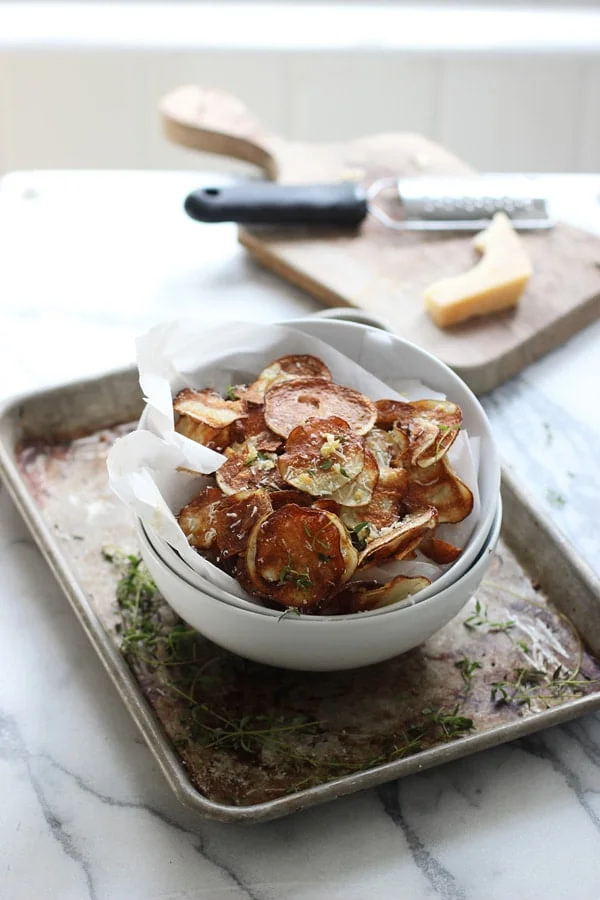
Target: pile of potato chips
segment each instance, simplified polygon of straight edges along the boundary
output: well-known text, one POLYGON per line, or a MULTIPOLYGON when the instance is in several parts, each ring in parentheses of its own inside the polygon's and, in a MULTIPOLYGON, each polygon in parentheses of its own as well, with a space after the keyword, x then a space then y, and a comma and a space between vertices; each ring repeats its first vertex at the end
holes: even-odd
POLYGON ((334 383, 326 365, 315 355, 284 355, 267 366, 252 384, 229 386, 225 398, 213 390, 182 389, 173 400, 177 432, 227 456, 207 486, 179 511, 178 521, 191 546, 238 581, 248 593, 275 608, 293 608, 305 614, 346 614, 383 607, 417 592, 431 582, 424 576, 397 575, 384 583, 368 575, 371 568, 394 561, 414 558, 417 551, 440 565, 453 563, 462 549, 434 536, 437 524, 461 522, 473 509, 473 494, 452 469, 446 454, 459 433, 463 416, 459 407, 447 400, 427 399, 409 402, 382 399, 375 402, 357 390, 334 383))

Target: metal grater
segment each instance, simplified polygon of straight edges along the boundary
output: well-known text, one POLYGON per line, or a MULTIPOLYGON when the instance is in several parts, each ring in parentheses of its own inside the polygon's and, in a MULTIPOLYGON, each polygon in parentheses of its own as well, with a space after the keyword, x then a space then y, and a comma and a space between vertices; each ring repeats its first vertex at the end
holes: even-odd
POLYGON ((368 212, 385 225, 396 230, 431 231, 476 231, 486 227, 495 213, 504 211, 516 229, 549 229, 554 223, 548 213, 546 198, 535 192, 535 179, 513 174, 468 176, 421 176, 402 178, 384 178, 373 183, 367 190, 368 212), (376 203, 378 197, 392 191, 400 204, 399 216, 395 217, 376 203))
POLYGON ((205 222, 235 222, 248 225, 311 225, 317 227, 335 226, 357 228, 369 214, 390 229, 402 231, 478 231, 487 227, 496 212, 505 212, 517 229, 548 229, 554 224, 548 214, 546 198, 541 194, 535 176, 501 174, 499 175, 388 177, 377 180, 368 187, 349 181, 325 184, 285 184, 247 181, 229 186, 202 188, 188 195, 185 202, 185 210, 192 218, 205 222))

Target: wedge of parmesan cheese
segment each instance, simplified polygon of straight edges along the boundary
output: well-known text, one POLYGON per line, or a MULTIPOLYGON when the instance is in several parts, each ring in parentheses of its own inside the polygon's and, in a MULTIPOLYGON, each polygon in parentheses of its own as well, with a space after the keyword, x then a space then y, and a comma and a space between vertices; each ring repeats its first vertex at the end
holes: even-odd
POLYGON ((458 276, 445 278, 434 283, 425 291, 424 298, 425 308, 435 323, 442 328, 456 324, 472 317, 486 315, 515 306, 518 302, 532 274, 531 262, 508 217, 503 213, 497 213, 488 227, 474 238, 474 247, 482 254, 482 258, 472 269, 458 276))

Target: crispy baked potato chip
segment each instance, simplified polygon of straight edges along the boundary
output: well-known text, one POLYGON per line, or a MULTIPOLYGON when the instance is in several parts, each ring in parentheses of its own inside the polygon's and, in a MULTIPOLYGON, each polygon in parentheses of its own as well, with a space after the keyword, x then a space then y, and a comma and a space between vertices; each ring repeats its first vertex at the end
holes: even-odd
POLYGON ((195 441, 219 452, 224 451, 228 446, 231 440, 230 433, 231 426, 227 426, 223 428, 214 428, 201 422, 195 420, 188 416, 181 415, 178 420, 175 426, 175 431, 195 441))
POLYGON ((360 436, 366 434, 374 424, 376 416, 376 410, 372 401, 364 395, 357 391, 320 378, 302 378, 271 386, 265 394, 265 419, 269 428, 277 434, 287 437, 293 429, 304 423, 311 417, 324 419, 335 415, 347 422, 350 429, 360 436))
POLYGON ((235 421, 231 426, 231 444, 240 444, 251 440, 258 451, 275 452, 281 448, 283 441, 281 437, 273 433, 268 427, 264 418, 264 409, 262 405, 253 405, 243 401, 242 406, 246 416, 235 421))
POLYGON ((384 429, 396 429, 404 433, 408 439, 407 462, 422 467, 430 467, 444 456, 456 438, 462 422, 462 412, 456 404, 446 400, 423 399, 407 403, 393 400, 376 400, 377 416, 377 427, 384 429))
POLYGON ((410 513, 372 541, 359 553, 359 567, 379 562, 392 556, 396 559, 401 559, 417 547, 427 535, 431 531, 435 528, 438 518, 437 510, 432 507, 416 512, 410 513))
POLYGON ((378 485, 382 490, 386 490, 403 496, 406 492, 408 485, 408 474, 406 469, 399 467, 380 470, 378 485))
POLYGON ((279 475, 277 464, 277 458, 275 454, 257 450, 253 443, 250 441, 240 446, 240 450, 226 460, 215 473, 217 484, 225 494, 232 495, 244 490, 251 490, 261 487, 267 489, 275 490, 287 487, 279 475))
POLYGON ((197 390, 186 388, 177 393, 172 405, 176 413, 187 416, 193 420, 218 429, 226 426, 246 415, 239 400, 226 400, 213 390, 197 390))
POLYGON ((212 486, 208 486, 183 507, 176 518, 190 545, 198 550, 209 550, 214 547, 216 539, 216 510, 224 495, 220 489, 212 486))
POLYGON ((330 498, 320 498, 316 500, 310 498, 312 501, 310 505, 314 508, 325 510, 339 516, 341 508, 339 503, 330 498))
POLYGON ((417 551, 413 550, 407 553, 402 552, 401 558, 402 560, 409 561, 416 560, 418 556, 417 551))
POLYGON ((358 581, 350 581, 345 584, 316 610, 317 614, 326 616, 351 614, 355 611, 354 606, 354 596, 368 590, 373 590, 381 586, 376 580, 360 580, 358 581))
POLYGON ((359 507, 351 507, 345 506, 341 508, 339 514, 348 529, 355 532, 361 523, 368 523, 369 529, 361 528, 357 535, 360 543, 375 539, 381 530, 387 528, 399 521, 404 511, 402 502, 407 486, 407 476, 404 469, 389 469, 379 473, 379 479, 376 485, 369 503, 359 507))
POLYGON ((399 429, 393 428, 387 431, 377 427, 372 429, 365 437, 365 447, 374 455, 381 470, 402 465, 404 457, 409 445, 408 437, 399 429))
POLYGON ((433 537, 423 541, 419 548, 423 554, 433 561, 441 565, 449 564, 455 561, 462 553, 462 549, 450 543, 440 539, 433 537))
POLYGON ((399 575, 384 585, 374 585, 370 582, 360 581, 351 582, 345 585, 340 592, 331 598, 331 609, 337 604, 337 608, 333 614, 348 614, 381 608, 403 600, 428 586, 431 582, 428 578, 421 576, 405 576, 399 575))
POLYGON ((179 392, 173 400, 173 409, 179 416, 174 428, 177 432, 203 445, 220 452, 226 448, 231 442, 230 428, 234 422, 246 415, 240 402, 225 400, 213 390, 197 390, 186 388, 179 392))
POLYGON ((327 366, 319 359, 311 355, 303 355, 290 355, 279 358, 271 363, 261 372, 256 380, 249 386, 248 391, 252 397, 263 397, 266 391, 273 384, 290 381, 299 378, 318 378, 331 381, 331 374, 327 366))
POLYGON ((361 472, 365 463, 364 442, 361 436, 354 434, 344 420, 336 416, 331 416, 325 419, 309 418, 304 425, 294 428, 287 439, 284 452, 278 459, 279 473, 288 484, 313 496, 329 496, 355 479, 361 472))
POLYGON ((379 470, 377 462, 373 454, 365 450, 363 468, 355 478, 343 485, 331 494, 331 498, 341 505, 348 507, 364 506, 370 502, 379 478, 379 470))
POLYGON ((286 489, 271 491, 269 496, 274 510, 278 509, 289 504, 296 504, 302 506, 311 506, 313 503, 313 499, 310 495, 298 490, 290 489, 286 489))
POLYGON ((225 560, 245 552, 249 534, 258 520, 269 514, 272 510, 270 495, 267 491, 259 489, 244 491, 224 497, 216 504, 214 519, 214 525, 216 532, 216 545, 219 555, 219 561, 225 560))
POLYGON ((257 523, 250 534, 245 559, 248 576, 257 592, 283 606, 302 608, 316 608, 335 592, 339 586, 350 578, 356 568, 357 554, 340 519, 327 511, 290 504, 266 516, 257 523))
POLYGON ((439 524, 460 522, 472 511, 474 499, 471 491, 457 476, 446 457, 444 457, 430 467, 423 469, 414 466, 409 472, 409 483, 404 502, 409 509, 418 510, 433 506, 438 510, 439 518, 439 524))

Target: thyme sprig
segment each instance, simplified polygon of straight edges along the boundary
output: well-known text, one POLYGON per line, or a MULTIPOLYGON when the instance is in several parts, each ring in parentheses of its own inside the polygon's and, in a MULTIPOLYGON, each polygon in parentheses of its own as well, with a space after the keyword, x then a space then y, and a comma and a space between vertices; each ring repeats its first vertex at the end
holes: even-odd
POLYGON ((474 729, 474 724, 472 719, 459 714, 460 705, 456 704, 454 708, 450 711, 446 711, 441 708, 437 710, 428 707, 422 710, 423 714, 429 722, 439 727, 442 735, 445 739, 454 738, 465 734, 474 729))
POLYGON ((482 668, 482 665, 478 661, 470 659, 466 657, 456 661, 454 665, 459 671, 466 686, 471 687, 472 685, 475 671, 482 668))
POLYGON ((569 673, 562 665, 558 665, 552 673, 533 667, 517 667, 514 671, 512 677, 491 683, 491 700, 498 705, 509 705, 513 704, 530 708, 532 703, 537 700, 541 702, 546 706, 563 697, 567 691, 577 694, 584 694, 584 689, 595 682, 584 677, 579 677, 579 669, 569 673))
POLYGON ((196 661, 196 632, 183 622, 177 622, 166 629, 157 611, 160 596, 156 586, 140 557, 109 546, 102 549, 102 556, 113 565, 119 574, 116 592, 116 597, 122 620, 116 629, 120 637, 120 650, 131 661, 139 662, 151 667, 166 667, 179 666, 196 661))
POLYGON ((204 737, 203 743, 205 747, 224 749, 255 754, 262 750, 267 743, 279 741, 291 733, 314 731, 322 724, 318 721, 310 720, 300 714, 290 720, 280 717, 273 717, 266 715, 244 715, 236 719, 219 713, 203 704, 198 704, 198 710, 208 716, 207 720, 199 720, 196 725, 204 737))
POLYGON ((483 607, 478 599, 475 605, 475 613, 463 621, 463 625, 470 630, 474 630, 480 627, 485 627, 489 633, 508 632, 516 625, 516 621, 512 619, 501 621, 494 621, 489 618, 487 607, 483 607))

